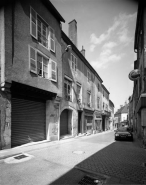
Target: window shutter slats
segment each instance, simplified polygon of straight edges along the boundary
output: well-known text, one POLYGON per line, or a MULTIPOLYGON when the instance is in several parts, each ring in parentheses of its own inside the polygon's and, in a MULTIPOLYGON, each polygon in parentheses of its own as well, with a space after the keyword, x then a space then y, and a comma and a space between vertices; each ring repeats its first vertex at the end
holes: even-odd
POLYGON ((37 39, 37 15, 35 11, 31 8, 30 9, 30 34, 37 39))
POLYGON ((52 59, 51 61, 51 77, 53 81, 57 81, 57 66, 56 61, 55 63, 52 59))
POLYGON ((50 26, 50 48, 54 53, 55 51, 55 40, 54 31, 50 26))
POLYGON ((29 50, 30 55, 29 53, 30 68, 30 71, 37 74, 37 63, 36 56, 36 52, 34 48, 30 47, 29 50))

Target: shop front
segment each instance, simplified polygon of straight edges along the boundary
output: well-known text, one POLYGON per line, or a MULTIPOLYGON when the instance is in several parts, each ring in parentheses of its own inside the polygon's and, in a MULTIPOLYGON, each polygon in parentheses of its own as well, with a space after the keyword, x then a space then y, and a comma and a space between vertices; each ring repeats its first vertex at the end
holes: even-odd
POLYGON ((84 131, 85 133, 89 133, 92 134, 93 132, 93 111, 85 109, 84 110, 84 131))
POLYGON ((97 133, 102 131, 102 117, 101 112, 99 112, 95 111, 94 116, 94 132, 97 133))

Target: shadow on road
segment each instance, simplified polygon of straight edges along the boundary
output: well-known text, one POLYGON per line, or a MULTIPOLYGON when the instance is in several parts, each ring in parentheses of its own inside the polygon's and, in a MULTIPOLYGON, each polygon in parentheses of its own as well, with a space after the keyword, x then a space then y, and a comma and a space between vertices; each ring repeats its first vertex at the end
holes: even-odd
POLYGON ((146 169, 142 165, 146 160, 146 154, 144 150, 138 146, 136 142, 117 141, 111 144, 99 151, 94 154, 78 164, 71 170, 53 182, 52 181, 51 185, 64 184, 68 185, 71 184, 78 184, 78 182, 87 174, 91 174, 89 175, 95 176, 95 174, 102 174, 108 177, 114 177, 115 181, 114 184, 118 183, 118 179, 124 179, 125 181, 139 183, 143 183, 144 177, 145 179, 146 169))

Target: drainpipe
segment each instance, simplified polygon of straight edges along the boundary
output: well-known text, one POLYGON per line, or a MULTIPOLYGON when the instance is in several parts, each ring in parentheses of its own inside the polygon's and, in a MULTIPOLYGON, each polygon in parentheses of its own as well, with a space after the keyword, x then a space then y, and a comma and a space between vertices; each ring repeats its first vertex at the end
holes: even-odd
POLYGON ((4 85, 5 87, 5 24, 4 11, 4 7, 2 7, 0 12, 1 22, 1 36, 0 47, 1 53, 0 57, 1 65, 0 63, 1 67, 0 65, 1 69, 1 74, 0 78, 1 78, 0 82, 1 90, 3 91, 5 90, 4 85))

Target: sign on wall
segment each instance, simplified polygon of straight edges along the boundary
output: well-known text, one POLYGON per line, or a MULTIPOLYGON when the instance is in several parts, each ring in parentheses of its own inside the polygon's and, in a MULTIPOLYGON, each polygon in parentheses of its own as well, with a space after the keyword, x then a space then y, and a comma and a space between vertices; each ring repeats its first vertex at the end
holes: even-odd
POLYGON ((130 80, 134 81, 140 78, 140 71, 137 69, 133 70, 129 73, 129 75, 128 76, 130 80))

